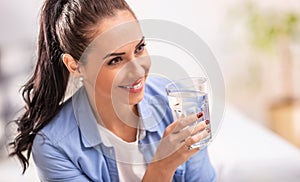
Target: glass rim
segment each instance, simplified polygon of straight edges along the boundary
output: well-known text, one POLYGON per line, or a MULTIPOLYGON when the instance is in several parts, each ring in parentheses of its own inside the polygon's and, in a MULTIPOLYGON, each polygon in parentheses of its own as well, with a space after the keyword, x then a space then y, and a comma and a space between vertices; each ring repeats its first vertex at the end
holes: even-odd
POLYGON ((185 78, 177 79, 175 80, 171 80, 171 82, 167 84, 166 84, 165 88, 166 88, 171 85, 174 84, 183 82, 189 80, 193 82, 193 84, 195 80, 200 80, 199 84, 205 84, 203 83, 207 82, 208 79, 205 77, 187 77, 185 78))
POLYGON ((175 80, 171 80, 171 82, 167 84, 166 83, 165 89, 167 93, 173 92, 188 91, 201 91, 199 90, 193 90, 195 89, 194 85, 192 85, 195 83, 200 84, 198 85, 206 84, 208 79, 205 77, 185 77, 187 78, 182 78, 175 80), (187 81, 191 81, 189 82, 193 83, 193 84, 189 84, 184 86, 184 88, 179 88, 181 87, 177 85, 179 85, 187 81), (190 90, 188 88, 194 88, 190 90), (172 88, 173 85, 173 90, 172 88))

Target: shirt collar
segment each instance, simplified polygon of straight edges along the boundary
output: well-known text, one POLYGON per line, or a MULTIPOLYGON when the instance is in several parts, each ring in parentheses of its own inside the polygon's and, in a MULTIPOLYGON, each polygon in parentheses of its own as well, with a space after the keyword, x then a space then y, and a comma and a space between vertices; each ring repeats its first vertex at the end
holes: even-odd
POLYGON ((164 130, 162 128, 163 122, 164 124, 163 120, 165 117, 167 112, 166 111, 167 107, 166 104, 167 104, 161 96, 157 95, 153 95, 146 87, 144 97, 137 105, 141 121, 140 129, 150 132, 158 132, 161 137, 162 135, 164 130))
POLYGON ((74 114, 78 124, 81 134, 82 141, 85 147, 92 147, 98 145, 103 142, 102 141, 98 130, 98 125, 96 119, 94 115, 91 107, 89 103, 88 97, 86 91, 84 87, 82 87, 73 95, 72 100, 74 110, 74 114))
POLYGON ((159 131, 158 124, 159 126, 159 124, 155 118, 153 114, 153 106, 151 102, 151 96, 145 93, 144 97, 137 105, 141 121, 141 124, 140 129, 145 130, 151 132, 155 132, 159 131))
MULTIPOLYGON (((81 87, 72 97, 72 101, 74 112, 75 117, 80 130, 83 143, 85 147, 92 147, 98 145, 103 142, 99 133, 98 126, 96 119, 91 108, 85 88, 81 87)), ((160 130, 159 125, 161 121, 157 121, 153 114, 153 104, 158 103, 150 97, 152 95, 145 92, 144 98, 137 104, 138 109, 141 120, 141 124, 138 129, 145 130, 151 132, 158 132, 161 136, 163 131, 160 130)))

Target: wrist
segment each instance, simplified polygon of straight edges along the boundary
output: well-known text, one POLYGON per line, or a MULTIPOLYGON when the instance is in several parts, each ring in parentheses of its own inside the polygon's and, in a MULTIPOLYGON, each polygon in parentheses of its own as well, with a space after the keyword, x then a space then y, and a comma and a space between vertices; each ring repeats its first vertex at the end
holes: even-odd
POLYGON ((158 161, 156 162, 151 162, 148 166, 145 174, 143 180, 143 182, 154 181, 152 180, 159 181, 164 181, 162 182, 172 181, 173 176, 175 172, 175 170, 169 168, 163 165, 158 161))

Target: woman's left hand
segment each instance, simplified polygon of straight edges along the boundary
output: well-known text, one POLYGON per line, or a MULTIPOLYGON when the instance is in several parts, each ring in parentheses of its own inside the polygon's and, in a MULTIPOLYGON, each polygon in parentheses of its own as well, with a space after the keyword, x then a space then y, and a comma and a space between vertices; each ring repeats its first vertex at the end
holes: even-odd
POLYGON ((149 176, 152 172, 152 177, 150 181, 155 180, 170 181, 177 167, 188 160, 191 156, 195 154, 199 149, 198 147, 194 148, 190 146, 198 142, 207 136, 210 130, 206 128, 210 121, 195 122, 203 116, 203 112, 196 114, 192 114, 186 117, 178 119, 167 127, 161 140, 158 146, 154 157, 152 161, 149 165, 143 180, 147 181, 145 177, 149 176))

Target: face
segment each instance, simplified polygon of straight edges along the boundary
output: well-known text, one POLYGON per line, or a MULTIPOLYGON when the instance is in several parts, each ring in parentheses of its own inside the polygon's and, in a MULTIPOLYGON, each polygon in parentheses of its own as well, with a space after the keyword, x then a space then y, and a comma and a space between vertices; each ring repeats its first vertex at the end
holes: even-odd
POLYGON ((117 104, 123 103, 125 104, 134 105, 141 101, 144 95, 145 81, 151 64, 146 47, 145 49, 146 44, 137 21, 133 15, 128 11, 118 11, 114 17, 104 18, 97 28, 98 35, 94 42, 91 45, 87 54, 85 64, 80 67, 80 70, 84 78, 84 84, 88 91, 92 92, 94 94, 95 100, 104 103, 113 102, 117 104))

